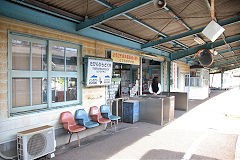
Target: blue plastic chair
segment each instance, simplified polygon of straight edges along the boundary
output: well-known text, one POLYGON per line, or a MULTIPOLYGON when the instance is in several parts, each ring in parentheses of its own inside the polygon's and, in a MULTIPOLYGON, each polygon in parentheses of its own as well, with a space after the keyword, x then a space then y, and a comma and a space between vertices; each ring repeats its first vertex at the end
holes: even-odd
POLYGON ((110 106, 108 105, 103 105, 100 107, 100 111, 103 117, 104 118, 112 120, 111 121, 111 127, 112 125, 112 121, 113 121, 115 125, 114 124, 115 128, 115 132, 116 130, 116 123, 120 118, 121 120, 121 117, 113 115, 112 114, 110 110, 110 106))
POLYGON ((76 111, 75 119, 76 119, 79 125, 84 126, 87 128, 91 128, 99 126, 99 123, 95 122, 89 120, 87 112, 83 109, 80 109, 76 111))

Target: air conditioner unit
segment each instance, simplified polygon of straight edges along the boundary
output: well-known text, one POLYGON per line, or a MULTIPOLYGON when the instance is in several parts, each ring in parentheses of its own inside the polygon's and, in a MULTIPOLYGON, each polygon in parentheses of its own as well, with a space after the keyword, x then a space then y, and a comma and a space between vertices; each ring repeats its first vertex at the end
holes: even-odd
POLYGON ((55 136, 54 127, 46 125, 47 126, 44 126, 28 130, 17 133, 17 148, 18 160, 30 160, 35 159, 54 152, 55 150, 56 145, 55 136))

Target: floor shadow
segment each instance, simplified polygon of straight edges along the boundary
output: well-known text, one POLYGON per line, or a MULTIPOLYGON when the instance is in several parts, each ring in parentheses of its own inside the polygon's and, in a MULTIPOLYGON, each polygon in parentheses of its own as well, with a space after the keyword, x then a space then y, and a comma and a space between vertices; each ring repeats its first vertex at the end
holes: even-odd
POLYGON ((151 123, 140 122, 136 122, 138 123, 131 124, 125 123, 121 123, 118 125, 118 129, 116 133, 112 128, 107 130, 108 131, 103 131, 94 135, 81 139, 81 147, 77 147, 77 142, 72 142, 71 145, 67 146, 66 145, 59 147, 55 153, 56 157, 52 159, 61 160, 77 160, 82 159, 80 160, 102 159, 107 159, 122 150, 128 146, 129 146, 142 138, 149 135, 153 132, 162 128, 164 126, 149 124, 151 123), (116 138, 117 139, 121 140, 116 142, 116 138), (95 148, 94 150, 92 149, 95 148))
MULTIPOLYGON (((169 151, 170 150, 158 149, 160 150, 155 149, 153 150, 151 150, 142 156, 140 160, 154 160, 152 159, 157 160, 181 160, 183 157, 185 153, 181 152, 169 151)), ((191 160, 216 160, 216 159, 204 156, 198 155, 193 155, 191 158, 191 160)))
MULTIPOLYGON (((111 158, 111 157, 127 147, 130 146, 139 140, 149 135, 157 130, 161 129, 165 126, 156 125, 148 123, 142 122, 138 122, 133 124, 125 123, 120 123, 118 126, 118 131, 114 133, 114 129, 112 128, 106 130, 82 139, 81 140, 81 147, 77 147, 77 142, 73 142, 68 146, 61 146, 64 148, 60 148, 55 152, 57 156, 53 159, 60 160, 80 160, 105 159, 111 158)), ((184 155, 184 153, 165 150, 151 150, 140 159, 181 159, 184 155)), ((208 100, 212 98, 225 92, 226 91, 214 91, 208 99, 197 101, 192 105, 190 101, 191 109, 208 100)), ((206 157, 198 155, 194 155, 193 158, 198 159, 206 159, 213 160, 213 158, 206 157)))

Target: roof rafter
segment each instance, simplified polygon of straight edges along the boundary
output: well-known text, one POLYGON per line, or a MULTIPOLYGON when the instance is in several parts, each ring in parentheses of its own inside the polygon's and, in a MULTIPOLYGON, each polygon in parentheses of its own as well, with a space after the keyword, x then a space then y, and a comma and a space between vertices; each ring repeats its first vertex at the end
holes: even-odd
POLYGON ((227 67, 222 67, 224 71, 233 70, 233 69, 240 68, 240 65, 233 65, 235 66, 227 67))
POLYGON ((38 10, 48 14, 63 18, 71 21, 79 23, 80 21, 84 20, 84 17, 79 16, 66 11, 64 11, 60 9, 53 7, 39 1, 35 0, 26 0, 22 1, 16 0, 9 0, 12 2, 23 5, 24 6, 38 10))
MULTIPOLYGON (((181 38, 189 36, 195 34, 202 32, 202 30, 206 27, 203 27, 189 31, 176 35, 166 38, 158 40, 153 42, 149 42, 143 45, 142 44, 142 48, 145 48, 153 46, 167 42, 181 38)), ((240 16, 235 16, 237 17, 232 18, 219 22, 219 25, 223 26, 238 22, 240 21, 240 16)))
MULTIPOLYGON (((128 13, 124 13, 123 15, 128 18, 133 20, 143 26, 153 31, 166 38, 167 37, 169 36, 161 32, 157 29, 144 22, 143 21, 128 13)), ((111 9, 115 9, 116 7, 108 2, 104 0, 94 0, 97 2, 111 9)), ((188 46, 176 40, 172 41, 174 42, 170 42, 170 43, 180 46, 180 47, 189 48, 188 46)))
MULTIPOLYGON (((225 45, 225 41, 223 40, 219 40, 221 41, 218 41, 211 43, 206 44, 192 48, 187 49, 183 51, 177 51, 172 53, 171 56, 171 60, 176 60, 187 56, 192 55, 196 53, 201 49, 212 49, 216 47, 218 47, 224 45, 225 45)), ((226 39, 227 44, 228 43, 232 43, 238 41, 240 41, 240 35, 238 35, 236 36, 230 37, 226 39)))
POLYGON ((143 6, 151 2, 153 0, 134 0, 130 2, 121 6, 111 10, 107 12, 97 16, 91 19, 85 19, 85 21, 78 24, 77 25, 76 30, 78 31, 86 28, 91 27, 104 22, 108 20, 116 17, 122 14, 143 6))
POLYGON ((233 62, 237 63, 240 63, 239 59, 240 61, 240 58, 234 58, 236 59, 227 60, 220 62, 216 62, 214 63, 214 67, 216 67, 228 65, 235 63, 233 62), (237 61, 235 61, 235 60, 236 60, 237 61))
POLYGON ((0 7, 0 16, 7 17, 22 21, 26 23, 31 23, 31 24, 45 27, 72 34, 86 37, 117 45, 129 48, 129 49, 136 50, 140 52, 144 52, 158 55, 159 56, 164 56, 168 57, 169 56, 169 52, 157 49, 153 47, 151 48, 141 49, 141 43, 139 43, 122 38, 121 37, 106 33, 90 28, 87 29, 83 31, 76 31, 75 28, 76 23, 50 14, 47 14, 31 8, 27 8, 18 4, 3 0, 1 0, 0 7))
POLYGON ((240 47, 234 47, 236 48, 226 49, 228 50, 219 51, 218 54, 221 54, 233 51, 238 50, 240 49, 240 47))
MULTIPOLYGON (((180 16, 171 9, 166 6, 166 7, 163 8, 167 13, 175 19, 176 19, 176 21, 190 31, 193 29, 180 17, 180 16)), ((200 38, 205 42, 202 38, 203 37, 198 36, 200 35, 194 34, 195 37, 199 37, 200 38)))
MULTIPOLYGON (((210 13, 211 15, 211 8, 210 4, 208 0, 205 0, 210 13)), ((226 37, 224 33, 221 34, 221 35, 224 40, 226 39, 226 37)), ((231 49, 233 48, 229 45, 231 44, 226 43, 227 47, 230 49, 231 49)), ((217 23, 218 21, 216 17, 216 12, 215 15, 214 19, 217 23)), ((234 54, 236 53, 232 50, 231 52, 234 54)))
POLYGON ((217 62, 221 62, 227 60, 231 58, 236 58, 240 57, 240 54, 236 54, 236 55, 225 56, 224 58, 220 58, 216 59, 215 57, 214 61, 217 62))

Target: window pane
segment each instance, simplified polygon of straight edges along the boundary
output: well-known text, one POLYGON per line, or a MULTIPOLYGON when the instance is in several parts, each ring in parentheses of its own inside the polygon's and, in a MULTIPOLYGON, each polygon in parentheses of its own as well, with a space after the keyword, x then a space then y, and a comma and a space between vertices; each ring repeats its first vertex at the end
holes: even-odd
POLYGON ((13 78, 12 81, 12 107, 27 106, 31 105, 30 104, 30 79, 24 78, 13 78))
POLYGON ((46 45, 39 44, 35 43, 32 43, 32 70, 35 71, 40 71, 47 70, 47 62, 46 49, 46 45))
POLYGON ((15 70, 30 70, 30 43, 25 41, 17 40, 12 40, 12 69, 15 70))
POLYGON ((190 78, 190 86, 194 86, 194 78, 190 78))
POLYGON ((198 77, 196 80, 197 85, 196 83, 197 88, 198 87, 200 87, 200 79, 198 77))
POLYGON ((46 104, 47 102, 47 83, 46 78, 33 78, 32 81, 32 103, 33 105, 46 104))
POLYGON ((52 49, 52 70, 55 71, 64 71, 64 47, 57 46, 53 46, 52 49))
POLYGON ((73 100, 77 100, 77 78, 66 78, 68 79, 67 82, 67 101, 73 100))
POLYGON ((70 48, 66 48, 66 71, 75 72, 77 72, 77 49, 70 48))
POLYGON ((53 104, 55 102, 63 102, 64 100, 64 78, 60 77, 55 77, 57 78, 52 78, 51 87, 52 85, 52 100, 53 104))

